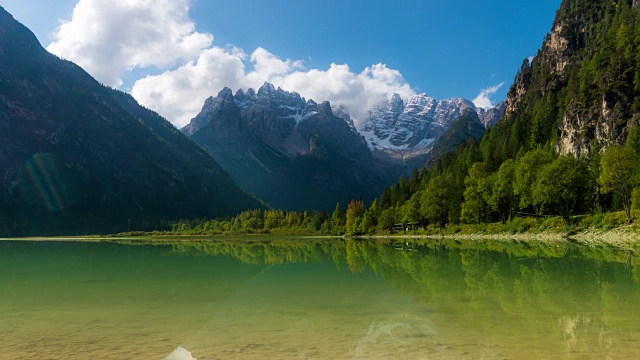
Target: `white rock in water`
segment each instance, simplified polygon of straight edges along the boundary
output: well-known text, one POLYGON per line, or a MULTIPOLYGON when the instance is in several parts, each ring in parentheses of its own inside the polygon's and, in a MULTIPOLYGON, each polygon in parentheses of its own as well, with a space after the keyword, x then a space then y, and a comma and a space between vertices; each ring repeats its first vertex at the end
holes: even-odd
POLYGON ((198 359, 194 358, 190 352, 184 348, 180 346, 180 347, 176 348, 169 356, 164 359, 166 360, 196 360, 198 359))

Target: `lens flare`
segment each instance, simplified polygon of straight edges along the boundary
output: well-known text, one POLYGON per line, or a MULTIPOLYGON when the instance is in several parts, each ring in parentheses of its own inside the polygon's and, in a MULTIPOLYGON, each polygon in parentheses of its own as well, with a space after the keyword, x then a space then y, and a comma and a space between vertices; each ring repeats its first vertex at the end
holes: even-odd
POLYGON ((25 165, 25 172, 31 185, 28 190, 29 194, 24 194, 29 198, 42 204, 49 210, 53 212, 61 211, 67 207, 73 202, 73 198, 69 193, 68 181, 64 175, 63 170, 53 155, 46 153, 32 155, 25 165))

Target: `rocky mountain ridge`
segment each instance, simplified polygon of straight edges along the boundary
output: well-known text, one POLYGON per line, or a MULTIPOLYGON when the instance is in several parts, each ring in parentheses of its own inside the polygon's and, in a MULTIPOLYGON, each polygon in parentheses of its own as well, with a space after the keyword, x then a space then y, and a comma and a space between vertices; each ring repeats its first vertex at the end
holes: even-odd
MULTIPOLYGON (((406 102, 397 94, 392 94, 386 103, 371 109, 367 118, 358 129, 345 108, 331 107, 333 114, 345 120, 352 130, 363 136, 372 150, 390 151, 411 157, 416 154, 427 154, 436 140, 444 134, 455 120, 462 116, 467 108, 477 113, 480 122, 486 127, 491 127, 503 116, 507 105, 506 100, 491 108, 478 108, 471 101, 461 98, 456 98, 439 101, 425 94, 413 94, 406 102)), ((313 100, 307 100, 294 92, 289 92, 266 83, 256 91, 249 88, 246 92, 241 89, 234 95, 231 89, 225 88, 215 97, 208 98, 199 114, 186 126, 181 131, 190 137, 210 121, 211 115, 232 102, 242 111, 254 113, 261 109, 269 112, 273 121, 259 124, 249 120, 246 124, 266 137, 272 137, 275 133, 280 140, 284 140, 301 121, 315 114, 318 104, 313 100), (279 126, 277 130, 272 126, 279 126)), ((286 144, 290 154, 294 156, 304 150, 292 144, 286 144)))
POLYGON ((347 114, 340 109, 332 109, 329 102, 317 103, 266 83, 257 90, 238 91, 235 95, 226 87, 215 97, 208 98, 201 112, 182 131, 203 147, 241 185, 276 208, 303 210, 310 208, 331 210, 339 200, 344 203, 355 193, 361 193, 364 198, 372 198, 394 178, 381 166, 374 165, 372 156, 363 137, 356 132, 347 114))
POLYGON ((477 113, 480 122, 486 127, 490 127, 503 117, 507 102, 502 102, 490 109, 478 108, 471 101, 461 98, 456 98, 439 101, 425 94, 414 94, 406 102, 397 94, 393 94, 388 102, 369 111, 369 116, 360 131, 364 135, 372 149, 411 153, 428 153, 437 139, 441 137, 451 126, 454 121, 462 116, 465 110, 469 109, 477 113))
POLYGON ((350 200, 354 193, 370 199, 401 176, 410 174, 413 168, 424 166, 432 145, 440 136, 444 135, 455 120, 468 112, 479 113, 484 117, 471 117, 484 129, 483 119, 489 123, 502 114, 502 105, 491 110, 478 109, 469 100, 457 99, 438 102, 424 95, 413 96, 407 104, 397 95, 391 96, 388 105, 373 110, 362 128, 358 129, 344 108, 334 107, 328 102, 319 103, 266 83, 257 90, 238 90, 234 95, 231 89, 225 88, 216 96, 207 99, 201 111, 182 131, 203 147, 239 184, 274 207, 289 209, 321 208, 331 210, 337 201, 344 203, 350 200), (369 133, 377 134, 375 140, 365 138, 369 133))

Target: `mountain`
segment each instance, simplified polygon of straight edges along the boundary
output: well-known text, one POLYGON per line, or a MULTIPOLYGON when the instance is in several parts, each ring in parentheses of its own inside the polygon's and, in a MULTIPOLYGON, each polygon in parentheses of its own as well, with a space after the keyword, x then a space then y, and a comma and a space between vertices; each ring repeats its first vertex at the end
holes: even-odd
POLYGON ((461 116, 454 121, 444 135, 436 140, 431 151, 428 163, 432 165, 433 161, 448 153, 453 153, 457 147, 464 143, 471 141, 479 142, 485 134, 486 130, 485 125, 476 112, 470 108, 466 108, 462 112, 461 116))
POLYGON ((200 113, 182 131, 199 144, 242 186, 276 208, 297 210, 310 209, 321 209, 332 210, 338 201, 345 204, 355 192, 366 198, 372 198, 387 185, 396 180, 390 175, 386 175, 383 168, 375 165, 365 140, 355 130, 347 114, 340 109, 332 109, 328 101, 318 104, 312 100, 306 100, 295 93, 287 92, 266 82, 257 92, 252 89, 245 91, 240 90, 235 95, 226 87, 215 97, 207 99, 200 113))
POLYGON ((558 11, 551 31, 546 37, 542 47, 531 61, 525 60, 508 95, 505 119, 513 131, 504 129, 501 133, 511 152, 517 152, 516 146, 551 145, 559 154, 572 154, 576 156, 590 156, 594 148, 602 149, 615 144, 624 144, 640 118, 640 41, 640 19, 637 1, 625 0, 614 1, 598 0, 565 0, 558 11))
POLYGON ((145 228, 164 219, 228 216, 245 209, 263 206, 257 200, 239 188, 217 163, 199 147, 157 114, 140 106, 130 95, 102 86, 77 65, 60 59, 43 49, 33 34, 0 6, 0 145, 0 236, 76 234, 107 232, 145 228))
POLYGON ((393 158, 400 158, 412 166, 421 167, 429 157, 435 142, 445 134, 456 120, 461 117, 466 110, 471 110, 475 112, 484 126, 490 127, 503 117, 507 102, 502 102, 492 109, 477 108, 471 101, 460 98, 439 101, 425 94, 414 94, 405 102, 397 93, 390 97, 388 102, 369 111, 369 115, 360 130, 374 153, 383 153, 393 158))
POLYGON ((492 128, 497 122, 503 118, 506 111, 507 105, 507 99, 499 103, 493 108, 477 108, 478 115, 481 121, 485 128, 492 128))
POLYGON ((478 109, 469 100, 459 99, 438 101, 423 94, 412 96, 406 103, 396 94, 391 96, 387 105, 372 109, 362 127, 358 129, 345 109, 331 106, 328 102, 320 103, 305 99, 295 92, 289 92, 266 83, 258 90, 240 90, 234 95, 231 89, 225 88, 215 97, 207 99, 201 111, 182 131, 200 145, 242 186, 274 207, 297 210, 310 208, 332 210, 338 200, 344 205, 355 194, 360 194, 366 200, 372 199, 386 186, 411 173, 412 168, 424 166, 433 145, 467 109, 482 114, 482 121, 493 124, 504 112, 505 103, 493 109, 478 109))

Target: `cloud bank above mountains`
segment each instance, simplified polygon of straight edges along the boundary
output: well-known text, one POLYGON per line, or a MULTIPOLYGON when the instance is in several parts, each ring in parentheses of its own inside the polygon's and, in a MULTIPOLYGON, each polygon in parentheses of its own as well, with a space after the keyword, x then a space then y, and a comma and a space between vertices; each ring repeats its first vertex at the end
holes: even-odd
POLYGON ((215 95, 225 86, 235 90, 252 88, 257 89, 266 81, 289 91, 299 92, 302 96, 320 101, 329 100, 336 106, 344 106, 355 119, 364 119, 369 108, 387 99, 387 94, 396 92, 405 97, 413 93, 410 87, 398 71, 390 69, 382 64, 372 66, 359 73, 352 72, 347 65, 332 64, 327 70, 305 69, 302 62, 282 59, 262 48, 258 48, 248 57, 241 49, 213 47, 203 51, 197 59, 175 69, 140 79, 133 86, 132 95, 144 105, 156 110, 171 120, 178 127, 186 125, 192 117, 198 113, 207 97, 215 95))
POLYGON ((61 23, 52 36, 53 40, 46 50, 64 58, 74 61, 103 83, 115 87, 121 87, 123 74, 136 68, 155 67, 166 68, 197 57, 202 51, 210 47, 213 41, 213 35, 195 31, 195 24, 188 17, 189 0, 79 0, 73 11, 72 19, 61 23))
MULTIPOLYGON (((399 71, 380 63, 370 66, 357 73, 344 64, 331 64, 328 69, 307 69, 303 61, 283 59, 260 46, 249 55, 243 49, 232 46, 221 47, 213 45, 214 35, 196 31, 196 25, 189 17, 190 0, 79 0, 69 21, 63 21, 53 34, 53 41, 47 48, 50 52, 77 63, 100 81, 114 87, 123 86, 123 76, 133 70, 146 70, 147 75, 134 82, 130 92, 142 104, 158 112, 178 127, 186 125, 200 110, 206 98, 216 94, 225 86, 234 90, 260 87, 266 81, 287 90, 298 92, 301 96, 319 101, 330 100, 334 106, 343 106, 356 121, 364 121, 369 109, 387 99, 388 94, 397 93, 406 100, 414 91, 399 71)), ((477 98, 476 106, 491 107, 491 97, 501 85, 483 91, 477 98)))

